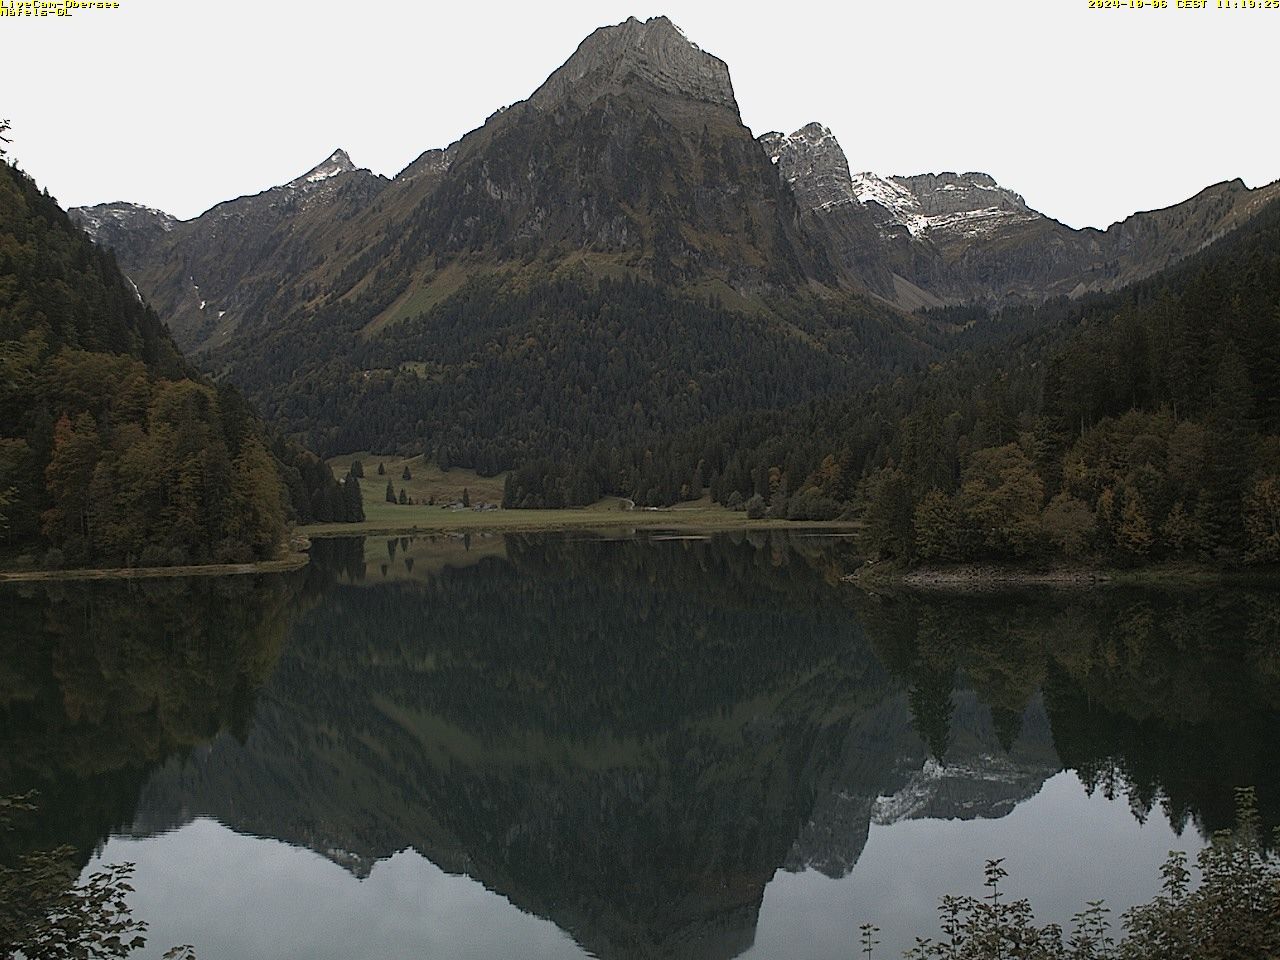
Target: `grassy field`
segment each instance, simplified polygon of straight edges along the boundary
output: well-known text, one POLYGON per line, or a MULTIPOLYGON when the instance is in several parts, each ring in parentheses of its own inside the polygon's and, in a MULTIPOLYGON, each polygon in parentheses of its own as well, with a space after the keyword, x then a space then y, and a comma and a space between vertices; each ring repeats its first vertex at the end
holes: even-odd
POLYGON ((360 459, 365 473, 361 483, 366 519, 362 524, 327 523, 302 526, 297 532, 309 537, 353 535, 482 531, 525 532, 588 528, 607 529, 657 529, 714 530, 817 527, 852 530, 855 524, 835 522, 798 524, 783 520, 749 520, 744 512, 730 511, 704 498, 667 509, 631 509, 619 498, 606 498, 591 506, 558 510, 478 510, 453 507, 467 489, 472 506, 501 503, 505 475, 485 478, 470 470, 458 468, 443 471, 419 457, 405 459, 362 452, 331 458, 330 462, 336 476, 345 476, 353 459, 360 459), (402 486, 415 503, 411 505, 385 503, 386 479, 391 479, 397 495, 402 486), (412 479, 402 481, 402 472, 407 465, 412 479), (384 464, 385 475, 377 475, 378 464, 384 464))
POLYGON ((386 482, 390 479, 397 495, 402 488, 417 505, 425 505, 433 497, 439 506, 461 500, 464 490, 468 491, 473 506, 485 503, 501 504, 506 474, 483 478, 470 469, 456 468, 445 471, 419 457, 405 458, 359 452, 332 458, 329 462, 336 477, 345 477, 353 460, 360 459, 364 472, 361 486, 367 518, 381 522, 391 520, 407 507, 385 503, 386 482), (403 471, 408 466, 411 479, 403 480, 403 471), (377 471, 381 463, 386 473, 380 476, 377 471))

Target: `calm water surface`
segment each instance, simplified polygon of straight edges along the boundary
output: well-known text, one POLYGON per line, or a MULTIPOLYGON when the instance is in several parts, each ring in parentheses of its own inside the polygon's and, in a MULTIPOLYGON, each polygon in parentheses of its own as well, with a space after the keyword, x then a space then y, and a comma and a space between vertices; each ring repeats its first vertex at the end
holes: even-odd
POLYGON ((270 578, 11 587, 0 592, 0 795, 38 789, 40 809, 0 841, 0 856, 69 844, 77 867, 136 862, 134 913, 150 922, 151 958, 175 943, 194 943, 200 958, 574 957, 853 958, 860 922, 877 922, 886 958, 936 930, 935 903, 942 893, 979 892, 984 859, 1006 857, 1010 892, 1031 897, 1042 920, 1067 923, 1086 899, 1102 896, 1118 911, 1157 892, 1159 865, 1169 849, 1197 850, 1208 833, 1231 822, 1233 786, 1255 784, 1267 824, 1280 820, 1280 775, 1272 753, 1280 728, 1280 600, 1265 590, 1036 592, 960 598, 868 594, 839 580, 858 558, 843 540, 777 533, 693 539, 542 535, 320 541, 307 571, 270 578))

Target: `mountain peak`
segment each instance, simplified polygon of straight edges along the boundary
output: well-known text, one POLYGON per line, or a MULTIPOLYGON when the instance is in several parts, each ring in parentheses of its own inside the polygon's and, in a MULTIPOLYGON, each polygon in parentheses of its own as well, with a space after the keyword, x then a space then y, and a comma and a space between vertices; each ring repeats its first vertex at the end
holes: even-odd
POLYGON ((326 159, 303 175, 290 182, 289 186, 303 186, 322 182, 340 174, 355 171, 356 167, 344 149, 338 148, 326 159))
POLYGON ((737 110, 727 65, 690 41, 679 27, 664 15, 641 21, 632 17, 622 23, 597 29, 581 43, 575 52, 529 99, 539 109, 551 110, 567 102, 588 103, 633 82, 639 81, 664 93, 737 110))

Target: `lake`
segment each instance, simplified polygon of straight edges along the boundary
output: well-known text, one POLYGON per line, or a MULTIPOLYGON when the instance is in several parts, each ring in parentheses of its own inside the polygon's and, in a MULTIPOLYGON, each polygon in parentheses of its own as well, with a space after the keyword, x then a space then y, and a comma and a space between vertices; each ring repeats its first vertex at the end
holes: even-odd
POLYGON ((854 958, 860 923, 879 925, 877 957, 897 957, 919 935, 935 935, 938 896, 981 892, 983 861, 1003 857, 1009 894, 1030 897, 1041 920, 1065 923, 1090 899, 1105 897, 1115 913, 1158 892, 1160 865, 1170 849, 1195 851, 1233 816, 1235 786, 1255 785, 1265 825, 1280 823, 1280 600, 1272 589, 1046 590, 959 596, 867 592, 841 580, 860 560, 845 538, 770 531, 706 537, 567 534, 317 540, 307 569, 277 576, 0 586, 0 796, 38 790, 37 808, 0 839, 2 856, 65 845, 75 871, 126 861, 136 864, 132 910, 150 924, 147 958, 189 942, 201 958, 854 958))

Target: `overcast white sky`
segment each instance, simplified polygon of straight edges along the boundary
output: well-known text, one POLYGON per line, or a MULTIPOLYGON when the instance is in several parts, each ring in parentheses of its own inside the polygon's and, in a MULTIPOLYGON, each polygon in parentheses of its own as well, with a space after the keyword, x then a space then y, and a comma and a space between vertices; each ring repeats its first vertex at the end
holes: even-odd
POLYGON ((0 116, 12 119, 17 162, 65 205, 132 199, 188 219, 222 200, 287 182, 342 145, 358 165, 392 175, 426 148, 448 145, 500 107, 526 97, 599 25, 666 13, 699 45, 728 62, 744 121, 756 134, 818 120, 833 128, 854 169, 893 173, 982 170, 1023 195, 1032 206, 1073 226, 1104 226, 1131 213, 1179 202, 1211 183, 1240 176, 1252 187, 1280 178, 1276 54, 1280 46, 1280 10, 1177 10, 1088 10, 1086 0, 851 0, 845 3, 591 2, 548 3, 297 0, 120 0, 120 10, 77 13, 71 18, 0 18, 0 116))

